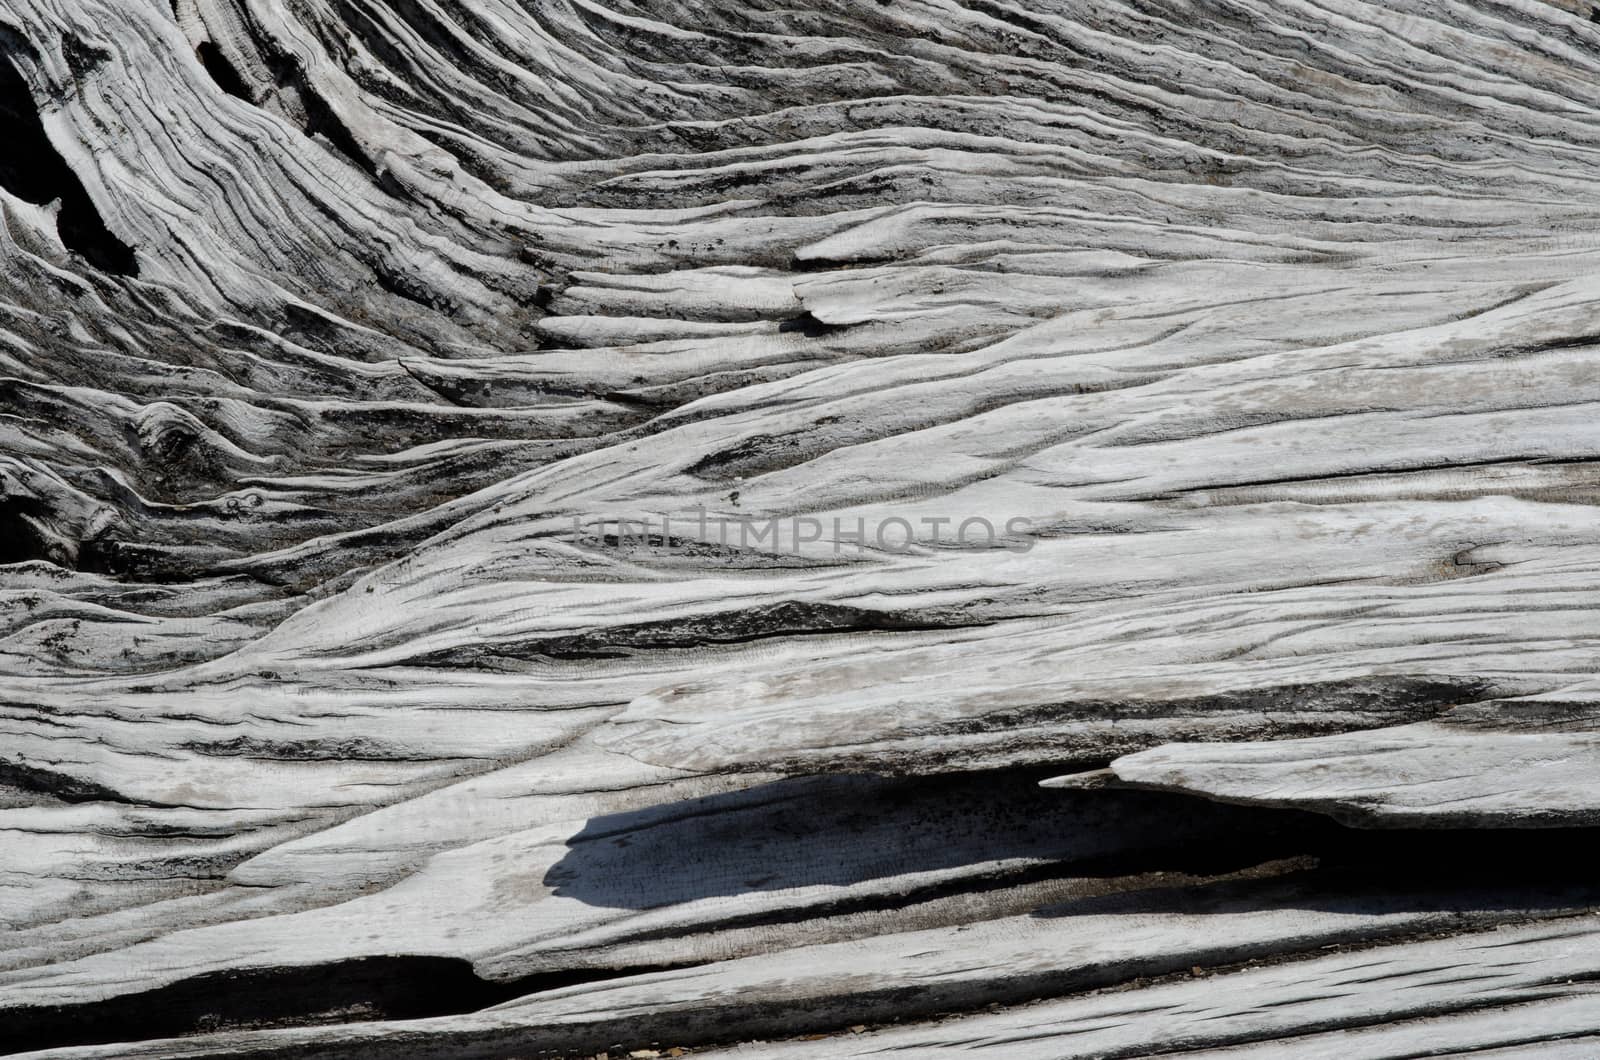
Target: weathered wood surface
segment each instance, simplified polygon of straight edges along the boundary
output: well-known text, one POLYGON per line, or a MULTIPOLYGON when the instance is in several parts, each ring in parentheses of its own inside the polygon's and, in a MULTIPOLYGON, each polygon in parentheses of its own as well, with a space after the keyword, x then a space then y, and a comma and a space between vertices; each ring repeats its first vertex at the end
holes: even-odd
POLYGON ((1362 952, 1318 957, 1291 964, 1157 984, 1131 994, 1123 992, 1052 1002, 915 1029, 893 1030, 795 1046, 741 1048, 709 1055, 745 1058, 907 1056, 947 1049, 1032 1060, 1170 1055, 1216 1058, 1290 1056, 1363 1060, 1404 1056, 1592 1056, 1596 1044, 1593 925, 1557 922, 1362 952))
POLYGON ((827 1056, 992 1042, 1001 1055, 1137 1055, 1206 1020, 1192 1047, 1406 1055, 1433 1034, 1462 1051, 1600 1034, 1581 959, 1545 938, 1584 940, 1597 902, 1583 853, 1600 823, 1600 428, 1600 29, 1587 2, 1292 0, 824 0, 786 6, 753 0, 8 0, 0 10, 0 913, 0 1048, 80 1055, 506 1055, 725 1045, 1009 1005, 1016 1010, 773 1048, 827 1056), (1478 934, 1498 923, 1520 932, 1508 978, 1478 934), (633 540, 604 536, 617 518, 673 530, 633 540), (1388 967, 1425 969, 1415 993, 1385 986, 1388 967))

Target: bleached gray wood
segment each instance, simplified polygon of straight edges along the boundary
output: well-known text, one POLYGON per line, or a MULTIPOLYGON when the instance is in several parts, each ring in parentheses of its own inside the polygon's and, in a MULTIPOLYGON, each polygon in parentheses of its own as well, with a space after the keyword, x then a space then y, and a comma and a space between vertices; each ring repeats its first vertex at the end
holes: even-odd
MULTIPOLYGON (((582 1046, 627 1011, 642 1042, 697 1018, 692 983, 746 990, 743 1027, 811 1027, 867 978, 914 977, 925 931, 954 1008, 1077 991, 1083 953, 1127 946, 1180 974, 1204 928, 1164 897, 1163 872, 1203 892, 1312 870, 1346 914, 1239 902, 1239 933, 1281 958, 1282 1024, 1249 1016, 1250 978, 1145 986, 982 1020, 1041 1019, 1244 984, 1219 1024, 1335 1049, 1295 986, 1334 966, 1307 947, 1378 939, 1396 894, 1433 894, 1402 926, 1440 932, 1589 909, 1576 832, 1499 846, 1490 866, 1555 864, 1548 878, 1425 880, 1417 858, 1385 888, 1343 890, 1335 875, 1404 850, 1342 826, 1515 831, 1595 824, 1592 709, 1600 574, 1600 240, 1600 27, 1580 0, 1245 0, 745 3, 740 0, 303 0, 12 0, 1 13, 0 342, 0 975, 0 1049, 110 1036, 102 1055, 160 1055, 193 1031, 192 1053, 472 1047, 489 1056, 582 1046), (684 548, 575 541, 574 520, 671 518, 684 548), (1103 890, 1147 894, 1143 911, 1034 922, 1032 911, 1103 890), (721 524, 815 518, 817 540, 728 545, 721 524), (1008 930, 1038 934, 1028 990, 1003 986, 1008 930), (968 517, 1020 527, 992 542, 949 540, 968 517), (917 528, 906 550, 873 540, 894 519, 917 528), (793 977, 811 1020, 771 1008, 793 977), (589 1029, 568 1041, 540 1030, 558 1018, 589 1029), (869 548, 835 537, 861 519, 869 548)), ((1375 1056, 1434 1034, 1374 985, 1358 1011, 1375 1056)), ((1485 1003, 1534 1006, 1525 983, 1475 978, 1493 958, 1461 941, 1450 960, 1485 1003)), ((1527 1046, 1533 1015, 1496 1040, 1462 1004, 1451 1048, 1527 1046)), ((1148 1049, 1163 1024, 1147 1012, 1119 1024, 1119 1048, 1148 1049)), ((1409 838, 1454 865, 1476 837, 1409 838)), ((1399 964, 1457 944, 1387 940, 1399 964)), ((1568 965, 1529 943, 1527 983, 1568 965)), ((902 1032, 925 1049, 958 1022, 902 1032)))
MULTIPOLYGON (((562 1055, 665 1046, 690 1047, 727 1037, 750 1038, 801 1030, 842 1037, 830 1044, 791 1047, 829 1056, 930 1049, 963 1041, 1022 1049, 1022 1028, 1056 1028, 1029 1043, 1020 1056, 1137 1056, 1159 1045, 1199 1048, 1260 1038, 1265 1027, 1280 1048, 1303 1049, 1299 1037, 1328 1028, 1395 1028, 1370 1035, 1389 1047, 1423 1031, 1404 1024, 1418 1015, 1473 1014, 1488 998, 1498 1007, 1557 997, 1593 999, 1593 926, 1588 918, 1519 926, 1500 894, 1405 892, 1377 896, 1245 887, 1218 899, 1191 892, 1171 911, 1149 912, 1159 893, 1125 902, 1064 902, 1025 916, 814 946, 549 991, 460 1016, 329 1028, 226 1032, 158 1042, 116 1056, 276 1056, 309 1049, 313 1055, 439 1057, 554 1050, 562 1055), (1114 992, 1073 1001, 1020 1005, 999 1016, 956 1018, 909 1032, 883 1031, 854 1038, 861 1028, 1065 992, 1082 992, 1130 981, 1148 983, 1132 995, 1114 992), (1256 964, 1353 944, 1356 952, 1252 970, 1216 969, 1215 964, 1256 964), (1447 932, 1466 932, 1443 943, 1394 940, 1447 932), (1506 920, 1489 935, 1469 930, 1506 920)), ((1558 917, 1595 898, 1592 889, 1538 895, 1538 916, 1558 917)), ((1569 1024, 1539 1027, 1532 1016, 1513 1015, 1507 1021, 1532 1039, 1572 1034, 1569 1024)), ((103 1047, 26 1054, 61 1058, 113 1055, 103 1047)), ((1593 1009, 1579 1028, 1594 1030, 1593 1009)), ((1488 1030, 1469 1017, 1472 1035, 1488 1030)))
POLYGON ((1522 828, 1588 826, 1600 818, 1593 781, 1600 762, 1594 709, 1585 688, 1546 703, 1535 697, 1516 703, 1492 703, 1459 708, 1438 720, 1368 732, 1275 742, 1225 745, 1174 744, 1116 759, 1103 773, 1045 780, 1047 788, 1112 782, 1130 786, 1194 793, 1231 802, 1319 810, 1358 826, 1522 828))
POLYGON ((1156 1053, 1206 1057, 1287 1056, 1308 1058, 1482 1055, 1580 1056, 1594 1043, 1597 1002, 1583 952, 1593 945, 1593 923, 1587 919, 1468 934, 1440 941, 1316 958, 1308 961, 1154 985, 1133 993, 1119 991, 910 1028, 843 1036, 814 1042, 747 1046, 709 1055, 741 1058, 905 1056, 944 1050, 1022 1058, 1127 1057, 1156 1053))

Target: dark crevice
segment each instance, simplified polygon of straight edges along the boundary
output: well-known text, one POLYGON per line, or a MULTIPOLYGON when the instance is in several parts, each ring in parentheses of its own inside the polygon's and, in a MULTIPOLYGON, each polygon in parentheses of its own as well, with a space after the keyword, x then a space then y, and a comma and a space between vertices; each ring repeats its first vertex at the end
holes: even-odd
MULTIPOLYGON (((64 245, 101 271, 122 275, 138 275, 138 266, 134 249, 110 232, 79 179, 48 139, 29 89, 12 58, 32 50, 19 36, 0 27, 0 145, 0 186, 24 201, 43 206, 58 199, 57 231, 64 245)), ((103 52, 80 45, 68 49, 70 64, 89 71, 103 52)))
POLYGON ((281 967, 209 973, 146 991, 93 1003, 0 1010, 0 1024, 6 1032, 0 1054, 163 1038, 221 1031, 389 1020, 408 1020, 470 1012, 523 995, 659 969, 577 970, 545 974, 510 982, 493 982, 476 976, 469 961, 453 958, 406 955, 359 958, 301 967, 281 967))
MULTIPOLYGON (((617 657, 647 650, 682 650, 749 643, 770 638, 868 632, 904 632, 968 628, 982 623, 951 621, 912 612, 879 610, 826 603, 787 601, 735 610, 593 630, 577 634, 435 652, 412 659, 413 664, 440 667, 480 666, 491 660, 536 657, 569 660, 617 657)), ((650 541, 637 542, 609 535, 605 539, 614 547, 635 543, 654 544, 664 547, 683 543, 654 535, 650 541)))
POLYGON ((378 170, 349 129, 338 117, 326 101, 311 84, 298 58, 287 53, 267 57, 269 66, 278 85, 291 87, 306 115, 304 133, 311 137, 321 136, 338 151, 368 175, 377 178, 378 170))
POLYGON ((378 286, 389 293, 413 303, 448 315, 453 312, 453 307, 444 299, 430 290, 419 281, 380 262, 370 266, 378 286))
POLYGON ((1297 738, 1351 732, 1428 720, 1469 704, 1507 693, 1490 682, 1430 675, 1395 675, 1372 678, 1274 686, 1171 699, 1068 700, 1001 708, 963 719, 934 723, 917 734, 922 738, 915 749, 877 747, 864 755, 846 743, 809 757, 760 763, 760 768, 786 772, 869 769, 882 772, 929 773, 960 770, 976 748, 992 747, 997 739, 1007 758, 1055 759, 1072 765, 1062 773, 1104 768, 1112 759, 1163 743, 1297 738))
POLYGON ((445 760, 460 760, 461 756, 446 754, 424 754, 368 737, 354 737, 304 740, 284 740, 250 736, 239 736, 227 740, 189 741, 179 744, 179 749, 210 757, 229 758, 246 758, 261 761, 306 762, 425 762, 445 760))
POLYGON ((87 43, 70 34, 63 37, 62 44, 62 51, 69 69, 75 77, 81 80, 111 59, 111 53, 104 49, 87 43))
POLYGON ((86 780, 50 770, 12 761, 0 760, 0 784, 16 789, 70 803, 89 802, 112 802, 126 804, 137 804, 114 790, 86 780))
POLYGON ((794 255, 787 263, 788 271, 804 273, 826 272, 865 268, 894 261, 891 256, 863 257, 856 259, 813 257, 803 258, 794 255))
POLYGON ((183 552, 175 552, 158 543, 125 540, 109 535, 80 542, 75 562, 70 564, 71 568, 87 573, 104 575, 119 581, 174 585, 192 583, 198 579, 223 573, 220 569, 183 552))
POLYGON ((308 116, 305 132, 309 136, 321 135, 356 165, 370 175, 377 177, 377 167, 368 157, 346 125, 336 116, 328 104, 302 77, 301 100, 308 116))
POLYGON ((255 103, 243 78, 213 42, 204 40, 196 48, 198 58, 207 72, 220 89, 229 95, 250 103, 255 103))
POLYGON ((721 480, 735 478, 735 471, 750 472, 759 461, 773 462, 775 454, 781 454, 781 460, 788 464, 801 463, 801 437, 795 434, 780 436, 762 433, 751 436, 726 449, 708 453, 685 470, 687 474, 704 479, 721 480))
POLYGON ((1489 680, 1463 677, 1397 674, 1338 681, 1293 683, 1227 691, 1201 696, 1140 700, 1079 700, 997 710, 970 719, 942 724, 931 730, 942 736, 1021 729, 1056 722, 1080 721, 1091 718, 1123 723, 1230 715, 1255 718, 1297 714, 1330 718, 1330 723, 1348 728, 1352 716, 1370 717, 1375 725, 1396 725, 1432 718, 1460 706, 1496 696, 1498 687, 1489 680))
MULTIPOLYGON (((1125 501, 1142 500, 1176 500, 1190 494, 1218 493, 1278 486, 1303 486, 1349 480, 1423 474, 1438 471, 1478 470, 1499 467, 1515 467, 1524 465, 1553 466, 1569 465, 1582 466, 1597 463, 1590 456, 1552 457, 1529 453, 1484 460, 1439 460, 1425 464, 1376 466, 1319 474, 1304 474, 1219 482, 1203 486, 1145 495, 1124 497, 1125 501)), ((1129 447, 1170 443, 1174 439, 1158 439, 1148 442, 1118 443, 1129 447)))
POLYGON ((780 333, 792 333, 797 332, 808 338, 820 337, 846 330, 854 325, 828 323, 818 319, 809 311, 805 311, 798 315, 781 322, 778 329, 780 333))
POLYGON ((0 565, 14 564, 40 560, 61 565, 62 556, 46 534, 41 531, 35 520, 49 517, 49 511, 46 505, 37 498, 24 495, 0 495, 0 565))
POLYGON ((676 407, 676 403, 669 400, 653 400, 623 391, 609 390, 599 395, 602 400, 636 410, 642 413, 649 413, 676 407))

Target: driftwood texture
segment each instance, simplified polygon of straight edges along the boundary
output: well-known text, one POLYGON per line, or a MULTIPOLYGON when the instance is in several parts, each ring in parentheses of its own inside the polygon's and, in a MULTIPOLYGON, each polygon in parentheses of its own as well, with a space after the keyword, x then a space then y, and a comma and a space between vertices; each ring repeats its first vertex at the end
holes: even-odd
POLYGON ((0 32, 0 1050, 43 1057, 529 1057, 682 1050, 741 1057, 916 1056, 946 1048, 997 1057, 1600 1055, 1600 881, 1587 865, 1600 828, 1600 15, 1579 0, 2 0, 0 32))

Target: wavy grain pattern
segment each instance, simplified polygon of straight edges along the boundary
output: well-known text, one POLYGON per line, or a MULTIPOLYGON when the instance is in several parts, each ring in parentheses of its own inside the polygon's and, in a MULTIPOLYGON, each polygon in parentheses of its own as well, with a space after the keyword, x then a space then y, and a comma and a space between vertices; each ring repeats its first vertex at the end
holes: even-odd
POLYGON ((0 1050, 58 1057, 506 1057, 688 1048, 820 1058, 967 1049, 1002 1055, 1414 1056, 1421 1047, 1587 1056, 1600 1035, 1590 963, 1596 883, 1570 855, 1600 828, 1600 14, 1584 0, 171 0, 9 0, 0 11, 0 550, 0 1050))

